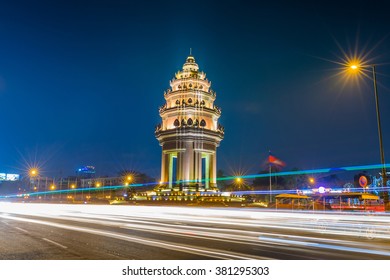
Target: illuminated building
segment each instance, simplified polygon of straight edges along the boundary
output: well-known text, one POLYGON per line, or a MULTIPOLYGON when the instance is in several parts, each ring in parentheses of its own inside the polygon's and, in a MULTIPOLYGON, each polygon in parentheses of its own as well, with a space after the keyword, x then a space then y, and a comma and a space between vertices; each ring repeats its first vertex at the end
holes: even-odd
POLYGON ((164 92, 164 96, 166 103, 161 107, 159 111, 162 121, 156 128, 155 135, 162 149, 161 180, 161 184, 171 189, 176 186, 193 186, 199 189, 213 189, 217 187, 216 182, 217 160, 216 151, 224 135, 224 128, 217 122, 222 112, 219 108, 214 105, 216 94, 211 88, 211 82, 207 81, 205 72, 200 72, 198 65, 195 61, 194 57, 190 54, 187 58, 183 66, 182 70, 178 71, 170 82, 170 88, 164 92))
POLYGON ((85 179, 89 178, 93 178, 95 175, 96 171, 94 166, 83 166, 79 168, 78 168, 76 172, 78 177, 81 178, 85 179))

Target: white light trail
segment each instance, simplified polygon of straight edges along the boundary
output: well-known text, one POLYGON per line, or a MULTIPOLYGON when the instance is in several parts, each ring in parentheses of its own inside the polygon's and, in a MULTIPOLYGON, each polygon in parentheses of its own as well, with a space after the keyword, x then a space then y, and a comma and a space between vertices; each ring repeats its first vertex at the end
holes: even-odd
POLYGON ((0 218, 30 222, 114 238, 135 242, 157 247, 215 258, 238 259, 259 258, 259 255, 234 253, 228 251, 183 244, 187 238, 202 240, 211 244, 226 242, 236 246, 242 244, 270 252, 275 251, 274 244, 282 246, 291 251, 308 250, 318 252, 319 248, 327 251, 342 252, 349 254, 358 252, 364 254, 390 257, 390 242, 370 242, 374 240, 390 240, 390 214, 341 213, 305 211, 266 211, 258 209, 236 209, 188 207, 82 205, 30 204, 6 203, 0 203, 0 218), (131 236, 136 232, 141 232, 176 237, 177 242, 170 242, 141 237, 131 236), (63 221, 83 223, 83 227, 60 223, 63 221), (118 228, 129 231, 126 233, 113 232, 118 228), (105 230, 96 228, 96 226, 103 226, 105 230), (20 217, 19 215, 30 216, 31 218, 20 217), (47 218, 54 219, 48 223, 47 218))

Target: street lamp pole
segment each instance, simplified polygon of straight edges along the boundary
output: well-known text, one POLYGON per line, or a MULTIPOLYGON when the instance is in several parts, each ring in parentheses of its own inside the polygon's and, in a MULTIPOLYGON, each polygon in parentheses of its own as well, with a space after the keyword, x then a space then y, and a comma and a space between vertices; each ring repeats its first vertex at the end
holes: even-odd
MULTIPOLYGON (((382 169, 382 177, 383 187, 386 188, 387 187, 387 177, 385 165, 384 151, 383 147, 382 134, 381 123, 380 114, 379 101, 377 89, 376 74, 376 70, 375 65, 372 65, 372 70, 374 86, 374 90, 376 105, 377 123, 378 127, 378 131, 380 150, 382 169)), ((388 192, 387 189, 385 189, 383 195, 384 199, 385 206, 388 204, 389 200, 388 192)))

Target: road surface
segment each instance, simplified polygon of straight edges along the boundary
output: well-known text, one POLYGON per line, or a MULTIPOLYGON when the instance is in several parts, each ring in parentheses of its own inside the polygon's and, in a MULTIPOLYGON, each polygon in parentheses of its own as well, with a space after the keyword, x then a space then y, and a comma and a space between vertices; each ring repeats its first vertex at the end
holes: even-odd
POLYGON ((83 259, 98 260, 133 259, 137 260, 152 259, 160 260, 235 259, 390 259, 390 214, 341 213, 277 211, 254 209, 183 207, 147 206, 75 205, 25 203, 0 203, 0 260, 48 260, 53 259, 76 260, 83 259))

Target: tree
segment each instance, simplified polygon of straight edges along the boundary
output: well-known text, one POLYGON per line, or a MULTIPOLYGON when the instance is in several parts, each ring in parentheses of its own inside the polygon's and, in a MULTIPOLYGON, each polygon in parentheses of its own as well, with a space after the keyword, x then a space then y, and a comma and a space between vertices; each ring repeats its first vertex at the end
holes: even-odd
POLYGON ((226 180, 224 180, 222 179, 226 177, 223 170, 219 169, 217 172, 217 184, 219 189, 221 190, 225 190, 225 189, 228 184, 226 180))
POLYGON ((281 176, 275 176, 275 174, 279 171, 275 166, 271 166, 271 174, 269 170, 263 170, 258 173, 260 176, 255 178, 252 185, 255 190, 269 190, 270 182, 270 176, 268 175, 271 175, 271 180, 272 189, 281 189, 284 187, 285 183, 285 179, 281 176))
MULTIPOLYGON (((288 189, 297 189, 301 188, 306 187, 309 185, 309 176, 306 174, 296 174, 294 175, 290 175, 285 177, 285 187, 288 189)), ((300 169, 298 168, 294 168, 290 171, 300 171, 300 169)))

